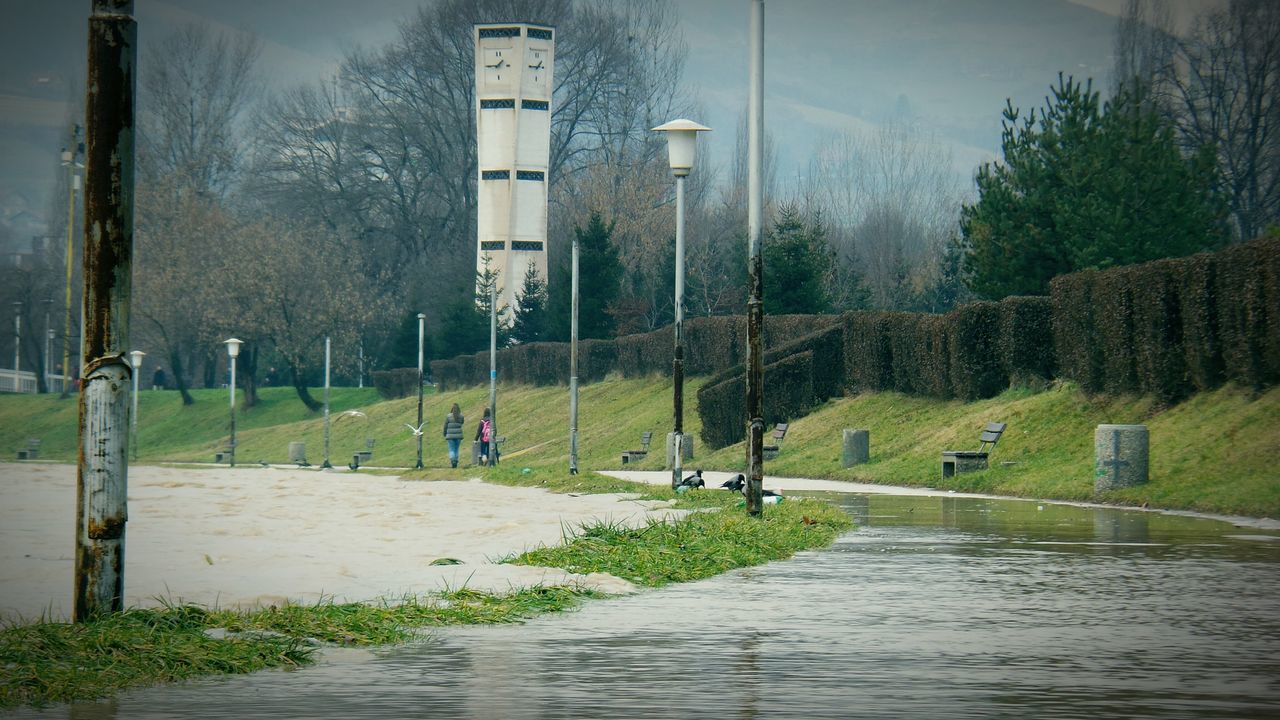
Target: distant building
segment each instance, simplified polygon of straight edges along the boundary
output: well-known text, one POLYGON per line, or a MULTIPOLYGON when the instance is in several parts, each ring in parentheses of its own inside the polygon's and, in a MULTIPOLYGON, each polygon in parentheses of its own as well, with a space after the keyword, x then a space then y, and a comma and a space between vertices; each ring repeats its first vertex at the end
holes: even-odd
POLYGON ((475 56, 478 180, 477 209, 477 272, 482 269, 484 256, 489 256, 503 291, 497 306, 517 307, 516 295, 528 267, 534 266, 545 281, 547 277, 547 216, 551 110, 554 56, 554 28, 523 23, 498 23, 475 25, 475 56))

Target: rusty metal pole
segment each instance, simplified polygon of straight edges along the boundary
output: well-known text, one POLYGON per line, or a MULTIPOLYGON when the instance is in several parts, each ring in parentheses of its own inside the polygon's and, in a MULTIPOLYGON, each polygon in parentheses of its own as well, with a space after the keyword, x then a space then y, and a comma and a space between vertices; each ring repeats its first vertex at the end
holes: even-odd
POLYGON ((746 394, 748 422, 748 475, 746 503, 748 514, 758 517, 762 511, 763 450, 764 421, 763 416, 763 272, 762 249, 763 215, 762 141, 763 125, 763 42, 764 0, 752 0, 750 19, 750 78, 748 122, 749 127, 748 150, 749 187, 748 192, 748 235, 749 249, 748 270, 749 296, 747 313, 749 354, 746 394))
POLYGON ((83 353, 85 360, 79 397, 79 440, 74 617, 78 623, 100 614, 122 610, 129 432, 129 392, 132 369, 127 358, 133 244, 136 33, 132 0, 93 0, 89 24, 86 113, 87 137, 83 268, 85 277, 83 353))
POLYGON ((579 243, 576 231, 572 243, 571 268, 571 332, 570 399, 570 416, 569 471, 572 476, 578 474, 578 342, 579 284, 579 243))

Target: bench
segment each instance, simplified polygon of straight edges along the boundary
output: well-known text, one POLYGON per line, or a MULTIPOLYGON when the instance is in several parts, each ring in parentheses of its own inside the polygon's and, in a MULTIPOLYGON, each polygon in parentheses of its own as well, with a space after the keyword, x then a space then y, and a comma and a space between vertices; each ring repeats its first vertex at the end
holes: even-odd
POLYGON ((1006 427, 1006 423, 990 422, 986 426, 980 435, 980 444, 979 449, 971 451, 943 451, 941 461, 941 477, 945 479, 959 474, 988 468, 988 458, 1006 427))
POLYGON ((642 434, 641 444, 641 449, 623 451, 621 463, 626 464, 633 461, 641 460, 648 455, 653 433, 651 431, 647 431, 642 434))
POLYGON ((777 457, 780 451, 780 447, 786 435, 788 428, 788 423, 777 423, 771 435, 772 444, 764 445, 762 448, 764 459, 773 459, 777 457))
POLYGON ((42 441, 37 438, 29 438, 27 442, 27 447, 16 450, 17 460, 34 460, 39 458, 39 451, 42 441))

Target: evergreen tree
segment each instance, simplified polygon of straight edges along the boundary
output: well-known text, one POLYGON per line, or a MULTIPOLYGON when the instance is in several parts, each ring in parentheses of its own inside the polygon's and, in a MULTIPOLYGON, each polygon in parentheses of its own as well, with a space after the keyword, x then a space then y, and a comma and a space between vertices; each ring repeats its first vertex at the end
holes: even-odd
POLYGON ((817 215, 806 219, 794 205, 784 205, 779 212, 779 216, 765 237, 763 250, 765 311, 769 314, 814 314, 830 312, 832 308, 832 298, 827 286, 834 274, 834 257, 826 238, 826 231, 817 215))
MULTIPOLYGON (((617 252, 612 243, 613 223, 605 224, 599 212, 593 212, 586 228, 575 226, 574 230, 579 246, 579 335, 580 339, 613 337, 615 325, 611 311, 618 299, 621 285, 622 269, 617 252)), ((552 334, 551 339, 565 341, 569 339, 571 306, 571 266, 567 263, 557 274, 557 281, 552 287, 548 304, 552 334)))
POLYGON ((534 265, 528 265, 519 294, 518 307, 514 313, 510 334, 513 341, 521 343, 534 342, 545 339, 548 333, 547 287, 534 265))
POLYGON ((1205 152, 1185 160, 1178 151, 1172 130, 1135 93, 1123 89, 1104 106, 1091 86, 1061 76, 1042 112, 1033 111, 1021 122, 1019 112, 1007 103, 1003 125, 1003 162, 983 164, 977 175, 978 202, 962 207, 965 282, 977 295, 992 299, 1018 294, 1045 294, 1053 276, 1086 268, 1102 268, 1194 253, 1222 243, 1224 206, 1216 191, 1216 176, 1211 157, 1205 152))
MULTIPOLYGON (((443 358, 478 352, 489 347, 491 294, 497 282, 497 271, 491 267, 491 258, 487 254, 482 257, 482 269, 476 273, 475 291, 471 297, 460 295, 447 305, 441 319, 440 329, 437 335, 443 358)), ((508 331, 505 319, 508 314, 507 305, 498 307, 498 329, 497 344, 500 349, 508 343, 508 331)), ((496 293, 500 296, 503 288, 497 286, 496 293)))

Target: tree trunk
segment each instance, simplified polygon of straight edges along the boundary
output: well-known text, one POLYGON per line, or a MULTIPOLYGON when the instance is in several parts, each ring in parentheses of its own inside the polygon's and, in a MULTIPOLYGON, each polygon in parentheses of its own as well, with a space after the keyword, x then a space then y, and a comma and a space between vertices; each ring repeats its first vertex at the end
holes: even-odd
POLYGON ((190 394, 184 370, 180 352, 174 350, 170 352, 169 358, 170 368, 173 375, 173 380, 182 397, 183 406, 189 406, 194 404, 194 398, 190 394))
POLYGON ((303 375, 299 370, 296 365, 290 364, 289 371, 292 384, 299 398, 310 411, 317 412, 323 409, 323 405, 317 401, 311 396, 305 383, 303 375))
POLYGON ((203 364, 203 386, 207 389, 215 388, 219 386, 217 375, 218 363, 218 353, 211 351, 205 354, 205 360, 203 364))
POLYGON ((256 379, 259 355, 258 343, 247 343, 248 353, 242 353, 243 362, 241 372, 237 374, 245 394, 244 407, 254 407, 258 402, 257 389, 258 385, 256 379))

